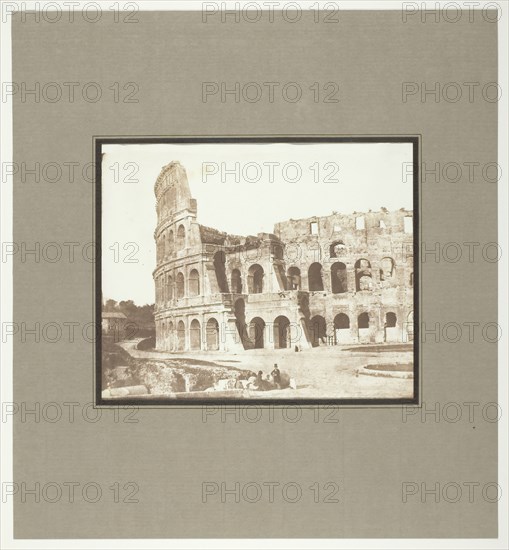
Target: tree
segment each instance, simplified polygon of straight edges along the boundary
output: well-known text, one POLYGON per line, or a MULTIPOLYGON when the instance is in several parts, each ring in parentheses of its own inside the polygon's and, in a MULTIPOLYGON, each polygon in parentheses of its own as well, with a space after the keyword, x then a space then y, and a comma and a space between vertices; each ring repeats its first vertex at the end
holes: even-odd
POLYGON ((104 309, 106 311, 112 312, 117 310, 118 309, 118 305, 116 301, 112 299, 108 299, 105 304, 104 309))

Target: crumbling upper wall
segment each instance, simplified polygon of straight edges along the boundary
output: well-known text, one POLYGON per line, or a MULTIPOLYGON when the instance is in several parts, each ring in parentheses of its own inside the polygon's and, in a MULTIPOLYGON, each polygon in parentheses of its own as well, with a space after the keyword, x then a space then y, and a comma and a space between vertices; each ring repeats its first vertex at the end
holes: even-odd
POLYGON ((219 246, 227 254, 234 253, 261 247, 264 241, 271 240, 280 242, 274 234, 264 233, 260 233, 256 236, 253 235, 243 236, 228 233, 209 227, 199 224, 201 240, 202 244, 219 246))
POLYGON ((274 224, 274 232, 279 239, 285 242, 294 241, 307 236, 317 235, 330 238, 342 235, 346 238, 350 235, 354 235, 358 231, 389 234, 401 232, 405 232, 404 217, 413 217, 413 212, 403 208, 397 211, 390 212, 385 209, 375 212, 344 214, 334 213, 328 216, 320 217, 311 217, 302 219, 285 221, 274 224), (311 224, 317 224, 312 230, 311 224), (314 228, 317 233, 312 233, 314 228))

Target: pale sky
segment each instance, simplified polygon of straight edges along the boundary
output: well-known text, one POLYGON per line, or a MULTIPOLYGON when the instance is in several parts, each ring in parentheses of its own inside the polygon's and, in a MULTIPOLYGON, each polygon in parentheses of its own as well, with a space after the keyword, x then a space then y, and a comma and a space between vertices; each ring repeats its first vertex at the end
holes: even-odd
POLYGON ((255 235, 259 232, 272 232, 275 223, 286 220, 328 215, 335 211, 346 214, 371 210, 376 211, 383 207, 393 210, 413 208, 413 191, 411 171, 412 145, 408 143, 248 144, 183 144, 103 145, 102 188, 102 286, 104 299, 126 300, 131 299, 138 305, 154 302, 154 286, 152 276, 156 263, 155 241, 153 235, 157 220, 155 206, 154 184, 162 167, 172 161, 179 161, 186 169, 192 196, 198 201, 198 223, 240 235, 255 235))

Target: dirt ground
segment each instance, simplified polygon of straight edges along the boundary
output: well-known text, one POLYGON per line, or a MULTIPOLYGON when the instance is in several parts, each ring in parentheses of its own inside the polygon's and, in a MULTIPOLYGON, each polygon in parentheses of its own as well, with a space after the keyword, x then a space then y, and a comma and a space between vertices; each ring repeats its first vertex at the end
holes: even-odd
POLYGON ((256 371, 262 370, 265 375, 272 371, 274 363, 277 363, 281 371, 286 371, 296 382, 297 390, 290 389, 257 393, 253 397, 266 399, 275 398, 332 398, 411 398, 413 390, 413 379, 358 375, 356 370, 367 365, 384 364, 413 363, 412 346, 403 344, 327 346, 296 352, 292 349, 274 350, 248 350, 238 353, 210 352, 178 352, 142 351, 136 349, 137 340, 119 344, 135 358, 158 360, 196 359, 199 367, 204 369, 220 366, 256 371))

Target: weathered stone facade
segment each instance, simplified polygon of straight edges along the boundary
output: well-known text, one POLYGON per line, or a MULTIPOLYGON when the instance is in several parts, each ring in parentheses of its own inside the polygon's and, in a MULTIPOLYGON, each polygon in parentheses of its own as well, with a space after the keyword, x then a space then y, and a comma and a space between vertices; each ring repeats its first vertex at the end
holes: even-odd
POLYGON ((200 225, 197 220, 197 202, 191 196, 185 168, 178 162, 172 162, 163 168, 155 184, 158 220, 156 230, 157 266, 153 273, 156 288, 155 315, 157 349, 174 351, 205 350, 234 351, 257 348, 279 349, 297 346, 302 349, 325 344, 402 342, 413 338, 413 257, 412 212, 404 209, 394 212, 382 211, 348 215, 339 214, 282 222, 275 225, 274 232, 245 237, 228 234, 200 225))

